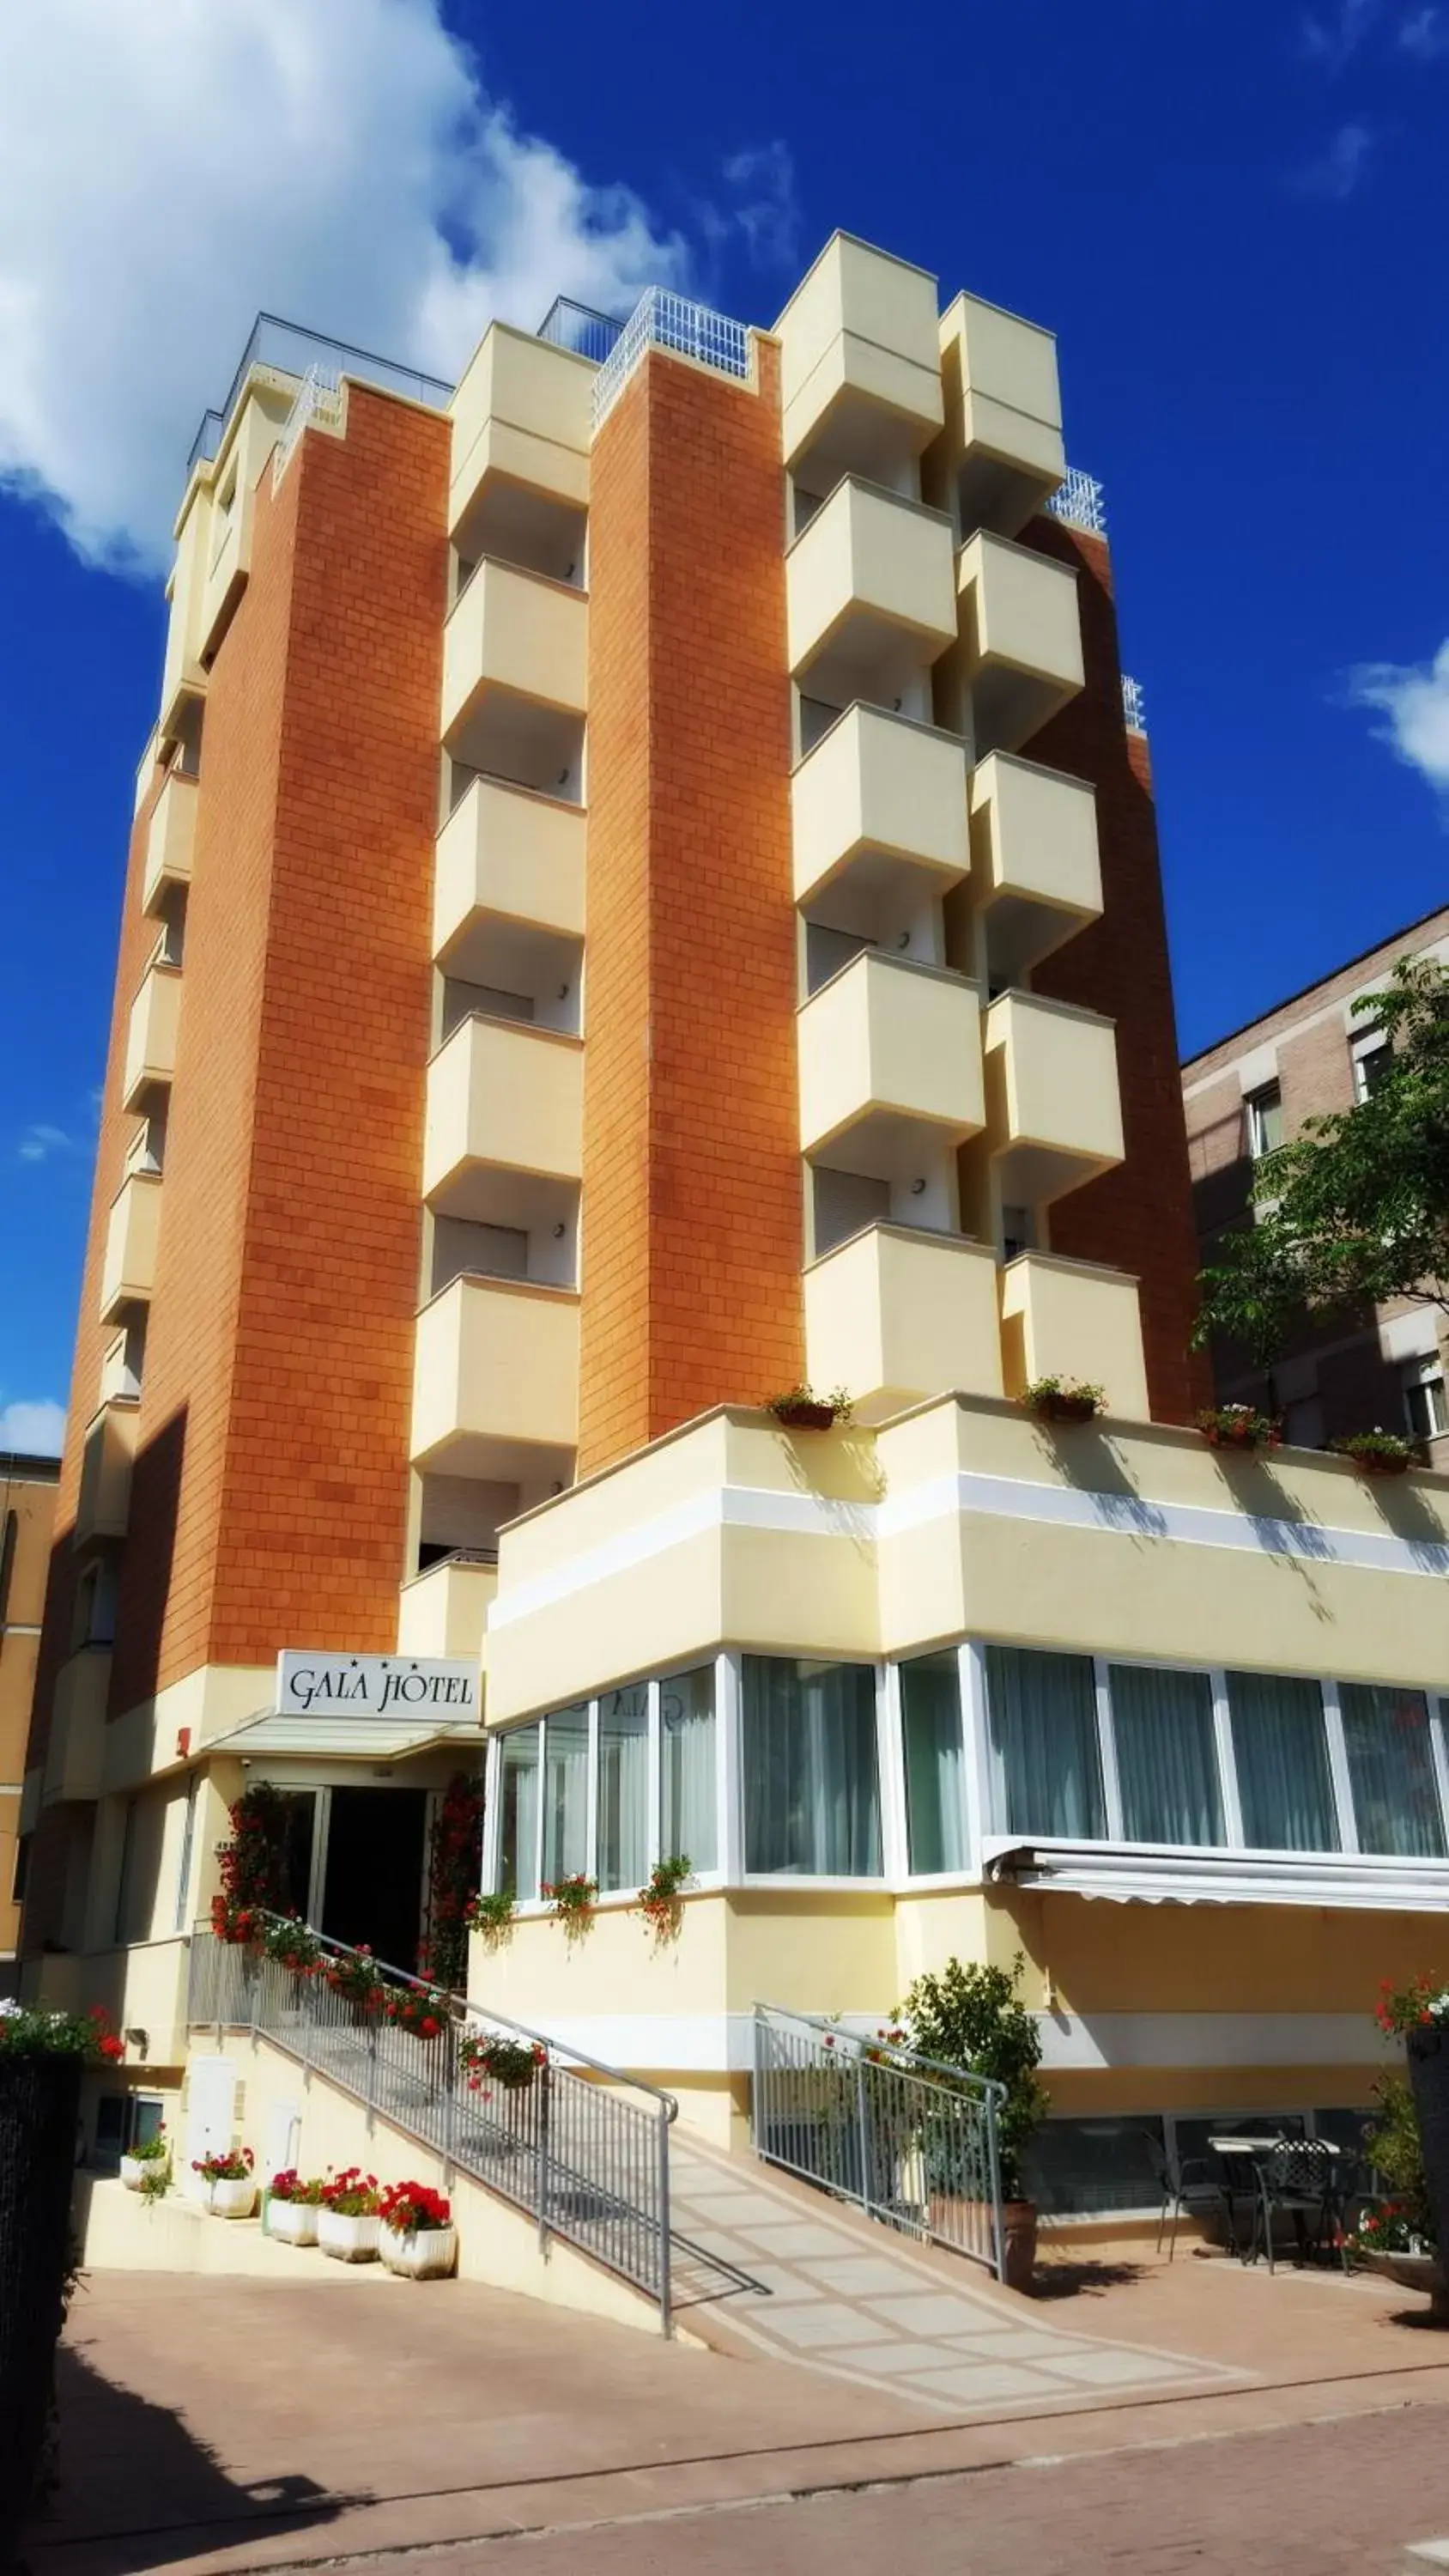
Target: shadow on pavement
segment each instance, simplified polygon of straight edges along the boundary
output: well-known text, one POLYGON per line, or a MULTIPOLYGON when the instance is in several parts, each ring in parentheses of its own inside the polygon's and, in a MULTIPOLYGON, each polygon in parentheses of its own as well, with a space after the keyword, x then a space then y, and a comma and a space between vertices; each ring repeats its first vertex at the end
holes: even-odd
POLYGON ((1147 2267, 1139 2263, 1087 2259, 1049 2259, 1036 2268, 1030 2294, 1035 2302, 1046 2302, 1084 2295, 1100 2295, 1110 2288, 1132 2284, 1141 2279, 1147 2267))
POLYGON ((262 2530, 269 2536, 294 2530, 320 2531, 339 2513, 372 2497, 331 2493, 295 2470, 243 2484, 230 2477, 210 2447, 194 2438, 180 2416, 103 2377, 74 2345, 62 2345, 57 2357, 60 2462, 50 2492, 23 2531, 21 2568, 36 2576, 64 2576, 72 2567, 86 2576, 138 2576, 262 2530))

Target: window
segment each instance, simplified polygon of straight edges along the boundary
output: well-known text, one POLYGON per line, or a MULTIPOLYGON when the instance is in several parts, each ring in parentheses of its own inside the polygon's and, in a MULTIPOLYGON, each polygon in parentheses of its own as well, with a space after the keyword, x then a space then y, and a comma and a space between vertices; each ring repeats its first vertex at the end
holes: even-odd
POLYGON ((537 1846, 540 1728, 532 1726, 506 1733, 500 1747, 500 1828, 498 1886, 526 1902, 538 1897, 537 1846))
POLYGON ((1225 1840, 1217 1767, 1212 1685, 1207 1673, 1117 1665, 1109 1667, 1110 1705, 1121 1794, 1124 1837, 1129 1841, 1215 1846, 1225 1840))
POLYGON ((598 1717, 597 1877, 601 1891, 639 1888, 647 1874, 649 1742, 648 1729, 648 1685, 642 1682, 601 1696, 598 1717))
POLYGON ((1401 1374, 1404 1409, 1410 1435, 1418 1440, 1431 1439, 1449 1433, 1449 1412, 1442 1357, 1437 1352, 1417 1357, 1404 1365, 1401 1374))
POLYGON ((1127 2115, 1090 2118, 1050 2118, 1030 2141, 1023 2159, 1025 2185, 1043 2213, 1078 2215, 1156 2209, 1162 2202, 1165 2159, 1164 2121, 1158 2115, 1127 2115))
POLYGON ((1385 1032, 1379 1028, 1358 1035, 1351 1040, 1351 1046, 1355 1099, 1360 1105, 1372 1096, 1392 1067, 1393 1059, 1392 1047, 1385 1032))
POLYGON ((1446 1857, 1446 1844, 1435 1776, 1427 1704, 1422 1693, 1344 1683, 1339 1695, 1359 1846, 1366 1853, 1408 1857, 1446 1857))
POLYGON ((989 1744, 995 1780, 997 1817, 1007 1832, 1079 1839, 1103 1839, 1107 1830, 1098 1732, 1094 1671, 1092 1658, 987 1645, 986 1654, 989 1744))
POLYGON ((1256 1162, 1278 1149, 1284 1141, 1280 1084, 1274 1082, 1246 1095, 1244 1101, 1247 1149, 1250 1159, 1256 1162))
POLYGON ((912 1659, 899 1667, 909 1869, 912 1874, 961 1873, 966 1866, 964 1753, 958 1655, 953 1649, 912 1659))
POLYGON ((138 1799, 134 1795, 126 1801, 116 1884, 113 1942, 119 1945, 131 1938, 132 1885, 135 1863, 138 1799))
POLYGON ((748 1873, 877 1878, 882 1868, 876 1737, 876 1674, 873 1666, 806 1662, 747 1655, 742 1658, 742 1754, 745 1814, 745 1866, 748 1873))
POLYGON ((1321 1398, 1315 1394, 1290 1401, 1284 1408, 1284 1440, 1290 1447, 1321 1448, 1325 1443, 1325 1417, 1321 1398))
POLYGON ((550 1713, 544 1723, 542 1880, 547 1886, 587 1870, 589 1717, 587 1705, 579 1705, 550 1713))
MULTIPOLYGON (((187 1923, 187 1911, 197 1804, 200 1786, 200 1775, 193 1772, 188 1784, 178 1869, 178 1878, 174 1926, 177 1932, 185 1931, 187 1923)), ((310 1907, 303 1905, 304 1913, 310 1913, 310 1907)))
POLYGON ((12 1902, 18 1905, 23 1902, 26 1892, 32 1835, 28 1833, 17 1837, 11 1894, 12 1902))
POLYGON ((659 1685, 662 1771, 660 1846, 661 1857, 687 1857, 695 1874, 718 1867, 716 1738, 713 1665, 706 1665, 664 1678, 659 1685))
POLYGON ((1291 1677, 1233 1672, 1226 1677, 1246 1847, 1329 1852, 1341 1847, 1329 1762, 1322 1693, 1318 1682, 1291 1677))

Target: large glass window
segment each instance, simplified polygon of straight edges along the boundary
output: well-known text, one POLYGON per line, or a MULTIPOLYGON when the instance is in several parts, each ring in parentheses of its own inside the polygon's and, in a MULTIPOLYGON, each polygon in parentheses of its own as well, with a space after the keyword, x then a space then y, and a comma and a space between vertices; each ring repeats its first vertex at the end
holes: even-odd
POLYGON ((1250 1848, 1334 1851, 1341 1846, 1328 1754, 1321 1685, 1295 1677, 1229 1672, 1227 1679, 1233 1742, 1246 1845, 1250 1848))
POLYGON ((745 1866, 748 1873, 871 1878, 882 1874, 876 1740, 876 1676, 873 1666, 807 1662, 747 1655, 742 1658, 742 1763, 745 1818, 745 1866))
POLYGON ((966 1868, 966 1838, 964 1756, 958 1654, 954 1649, 915 1658, 899 1666, 904 1757, 909 1870, 914 1874, 959 1873, 966 1868))
POLYGON ((601 1892, 640 1887, 647 1873, 648 1819, 648 1758, 647 1684, 641 1682, 603 1695, 598 1703, 597 1876, 601 1892))
POLYGON ((688 1858, 694 1873, 713 1871, 718 1866, 717 1777, 713 1664, 707 1664, 682 1673, 666 1676, 659 1685, 662 1771, 661 1804, 661 1858, 688 1858))
POLYGON ((1409 1857, 1445 1857, 1446 1845, 1434 1771, 1427 1704, 1422 1693, 1346 1683, 1339 1694, 1359 1845, 1365 1853, 1409 1857))
POLYGON ((543 1882, 550 1887, 588 1867, 588 1759, 589 1717, 586 1703, 550 1713, 544 1723, 543 1826, 543 1882))
POLYGON ((498 1886, 524 1902, 538 1897, 537 1838, 540 1732, 536 1725, 508 1732, 501 1740, 499 1774, 500 1824, 498 1886))
POLYGON ((1007 1832, 1079 1839, 1103 1839, 1106 1827, 1092 1658, 988 1645, 986 1652, 989 1739, 995 1775, 998 1819, 1007 1832))
POLYGON ((1127 1665, 1109 1666, 1110 1705, 1121 1796, 1124 1836, 1128 1841, 1210 1846, 1223 1843, 1224 1832, 1215 1743, 1212 1686, 1207 1674, 1127 1665))

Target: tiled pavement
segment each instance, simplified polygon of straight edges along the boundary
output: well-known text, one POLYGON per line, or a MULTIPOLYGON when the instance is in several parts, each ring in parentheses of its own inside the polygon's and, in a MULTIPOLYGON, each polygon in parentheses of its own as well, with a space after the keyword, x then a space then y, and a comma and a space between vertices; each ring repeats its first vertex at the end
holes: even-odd
POLYGON ((1055 2409, 1096 2395, 1180 2394, 1241 2379, 1244 2374, 1203 2358, 1065 2332, 961 2258, 922 2247, 746 2158, 727 2157, 684 2130, 675 2130, 670 2158, 674 2225, 703 2249, 750 2275, 761 2288, 682 2314, 681 2323, 726 2348, 734 2341, 770 2357, 832 2373, 944 2416, 1055 2409))

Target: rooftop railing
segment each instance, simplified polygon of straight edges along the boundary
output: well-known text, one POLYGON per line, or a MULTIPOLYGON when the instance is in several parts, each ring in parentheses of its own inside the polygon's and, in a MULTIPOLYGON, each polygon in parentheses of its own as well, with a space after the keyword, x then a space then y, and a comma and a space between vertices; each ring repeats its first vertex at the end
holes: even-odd
POLYGON ((601 365, 610 356, 625 326, 624 322, 565 296, 555 298, 536 334, 540 338, 601 365))
POLYGON ((1144 734, 1146 730, 1144 693, 1141 684, 1134 678, 1124 673, 1121 682, 1124 721, 1128 730, 1144 734))
POLYGON ((597 431, 649 348, 661 348, 739 380, 748 380, 750 368, 747 326, 671 291, 653 286, 639 299, 593 386, 593 427, 597 431))
POLYGON ((1086 532, 1105 537, 1107 533, 1107 517, 1103 484, 1096 478, 1078 468, 1069 468, 1063 480, 1045 504, 1047 511, 1061 520, 1086 532))
POLYGON ((187 459, 187 480, 199 462, 216 457, 238 399, 253 367, 269 367, 303 381, 312 369, 336 377, 345 374, 434 408, 444 408, 451 401, 454 387, 445 381, 265 313, 258 315, 221 409, 205 411, 187 459))

